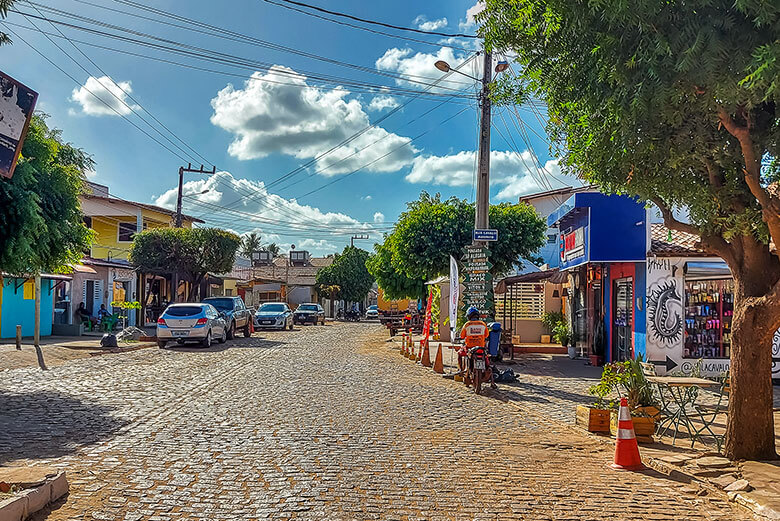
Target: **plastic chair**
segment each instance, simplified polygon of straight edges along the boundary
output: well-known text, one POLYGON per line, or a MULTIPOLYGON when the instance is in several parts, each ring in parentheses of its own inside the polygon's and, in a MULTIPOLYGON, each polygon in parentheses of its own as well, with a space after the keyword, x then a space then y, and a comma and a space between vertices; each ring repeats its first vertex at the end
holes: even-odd
POLYGON ((85 330, 92 331, 93 331, 93 328, 92 321, 88 319, 85 319, 81 321, 81 325, 84 326, 85 330))
POLYGON ((108 332, 113 331, 118 321, 119 317, 116 315, 105 315, 102 320, 100 326, 101 330, 108 332))

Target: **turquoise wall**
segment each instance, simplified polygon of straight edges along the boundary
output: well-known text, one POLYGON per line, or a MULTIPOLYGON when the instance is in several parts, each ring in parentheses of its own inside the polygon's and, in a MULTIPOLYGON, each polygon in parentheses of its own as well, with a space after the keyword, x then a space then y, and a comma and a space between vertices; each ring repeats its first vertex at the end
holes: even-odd
MULTIPOLYGON (((0 309, 0 338, 16 338, 16 325, 22 325, 22 336, 34 336, 34 299, 24 299, 24 290, 21 279, 7 277, 3 279, 2 298, 2 309, 0 309), (18 291, 15 287, 19 284, 18 291)), ((52 331, 53 311, 53 299, 50 290, 55 281, 43 278, 41 286, 41 336, 50 336, 52 331)))

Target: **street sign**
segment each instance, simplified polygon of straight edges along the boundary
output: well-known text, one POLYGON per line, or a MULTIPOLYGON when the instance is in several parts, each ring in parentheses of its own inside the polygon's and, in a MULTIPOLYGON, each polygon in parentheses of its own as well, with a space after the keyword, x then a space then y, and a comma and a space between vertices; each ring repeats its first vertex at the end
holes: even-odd
POLYGON ((473 229, 473 241, 498 241, 498 230, 494 229, 473 229))
POLYGON ((464 273, 464 287, 463 298, 466 305, 476 307, 484 313, 490 315, 494 308, 492 276, 489 271, 494 265, 489 261, 490 253, 489 247, 471 244, 463 248, 464 273))
POLYGON ((0 71, 0 176, 9 178, 13 176, 14 171, 36 103, 38 94, 0 71))

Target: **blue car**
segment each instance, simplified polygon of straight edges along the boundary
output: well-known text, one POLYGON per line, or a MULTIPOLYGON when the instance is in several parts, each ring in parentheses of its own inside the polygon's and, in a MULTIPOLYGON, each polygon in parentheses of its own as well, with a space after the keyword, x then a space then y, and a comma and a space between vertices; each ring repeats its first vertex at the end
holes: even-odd
POLYGON ((279 302, 263 303, 254 315, 254 321, 255 329, 278 329, 282 330, 286 329, 293 330, 293 315, 290 309, 286 303, 279 302))

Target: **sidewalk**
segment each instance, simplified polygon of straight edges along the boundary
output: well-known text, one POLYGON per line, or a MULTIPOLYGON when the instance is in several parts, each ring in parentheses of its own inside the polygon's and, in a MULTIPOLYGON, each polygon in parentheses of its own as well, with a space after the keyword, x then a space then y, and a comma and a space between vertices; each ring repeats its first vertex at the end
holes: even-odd
MULTIPOLYGON (((642 444, 640 449, 646 464, 666 472, 682 473, 699 485, 712 491, 725 489, 730 486, 735 490, 726 490, 730 500, 740 503, 762 518, 780 520, 780 462, 731 462, 717 455, 715 443, 709 437, 704 440, 709 446, 698 440, 692 450, 688 436, 678 437, 673 446, 671 436, 657 437, 653 444, 642 444), (740 480, 746 481, 748 490, 741 490, 746 484, 740 480)), ((610 444, 615 443, 610 436, 591 434, 575 426, 576 405, 593 404, 595 398, 588 394, 588 388, 599 381, 602 368, 589 366, 585 359, 570 360, 565 354, 515 354, 515 359, 497 365, 499 369, 511 368, 519 378, 515 383, 499 385, 500 395, 522 408, 527 408, 578 430, 583 434, 610 444)), ((776 386, 774 396, 776 440, 780 450, 780 388, 776 386)), ((446 373, 456 372, 456 357, 451 357, 452 350, 443 344, 443 359, 446 373)), ((719 435, 725 428, 725 418, 718 417, 713 430, 719 435)), ((439 342, 431 342, 430 351, 431 361, 435 358, 439 342)))
MULTIPOLYGON (((156 344, 145 342, 119 343, 119 347, 114 349, 105 349, 100 346, 100 338, 92 337, 60 337, 52 336, 41 338, 40 344, 47 367, 59 366, 73 360, 114 352, 121 352, 145 347, 156 346, 156 344)), ((23 338, 22 343, 22 349, 17 351, 14 339, 0 339, 0 371, 4 370, 31 367, 38 367, 37 355, 31 338, 23 338)))

